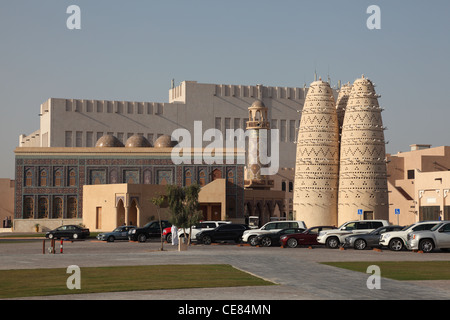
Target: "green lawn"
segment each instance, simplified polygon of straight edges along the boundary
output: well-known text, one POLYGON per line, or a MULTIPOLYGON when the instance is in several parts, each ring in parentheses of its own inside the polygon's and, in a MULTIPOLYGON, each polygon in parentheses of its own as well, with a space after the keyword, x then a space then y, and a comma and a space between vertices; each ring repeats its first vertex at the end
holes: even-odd
POLYGON ((377 262, 325 262, 324 264, 337 267, 366 273, 368 266, 373 265, 380 266, 381 276, 382 277, 398 280, 450 280, 450 261, 428 261, 424 262, 410 261, 405 261, 397 262, 393 261, 385 262, 375 261, 377 262))
POLYGON ((81 268, 81 289, 69 290, 66 285, 66 281, 73 274, 67 274, 65 269, 38 269, 16 270, 0 270, 0 298, 7 298, 54 295, 127 291, 169 289, 225 287, 274 285, 275 284, 236 269, 229 265, 162 265, 160 266, 138 266, 116 267, 91 267, 81 268))

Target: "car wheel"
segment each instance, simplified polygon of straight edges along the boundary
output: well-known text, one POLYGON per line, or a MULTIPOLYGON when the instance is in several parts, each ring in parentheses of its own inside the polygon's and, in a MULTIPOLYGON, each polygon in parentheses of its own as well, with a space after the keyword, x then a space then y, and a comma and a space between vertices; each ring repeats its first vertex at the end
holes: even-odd
POLYGON ((140 234, 138 237, 138 241, 141 242, 146 242, 147 238, 145 234, 140 234))
POLYGON ((248 243, 250 243, 250 245, 255 246, 258 244, 257 241, 257 240, 256 236, 252 236, 248 238, 248 243))
POLYGON ((172 241, 172 234, 168 234, 166 237, 166 241, 169 243, 173 242, 172 241))
POLYGON ((74 238, 72 239, 78 239, 79 237, 80 236, 76 233, 74 233, 72 237, 74 238))
POLYGON ((272 241, 271 241, 270 237, 264 237, 263 239, 262 237, 261 244, 265 247, 270 247, 272 245, 272 241))
POLYGON ((114 236, 110 236, 107 238, 107 242, 114 242, 115 239, 114 236))
POLYGON ((403 241, 397 238, 396 239, 392 239, 389 243, 389 249, 393 251, 401 251, 403 248, 403 241))
POLYGON ((366 241, 362 239, 357 239, 354 244, 354 248, 358 250, 362 250, 366 249, 367 245, 366 241))
POLYGON ((329 248, 333 249, 337 249, 340 243, 338 238, 336 237, 331 237, 326 240, 326 246, 329 248))
POLYGON ((421 240, 419 244, 419 249, 426 253, 432 252, 434 248, 434 244, 432 240, 428 239, 423 239, 425 240, 421 240))
POLYGON ((203 236, 202 239, 202 243, 206 245, 210 245, 212 242, 212 240, 210 236, 203 236))
POLYGON ((291 239, 288 239, 287 243, 288 247, 292 248, 296 248, 298 246, 298 242, 297 239, 293 238, 289 238, 291 239))

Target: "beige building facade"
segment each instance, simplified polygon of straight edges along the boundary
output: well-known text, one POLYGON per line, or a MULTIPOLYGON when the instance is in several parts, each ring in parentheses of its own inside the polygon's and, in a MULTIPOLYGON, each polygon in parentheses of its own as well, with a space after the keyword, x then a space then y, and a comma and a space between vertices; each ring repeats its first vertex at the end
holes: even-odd
POLYGON ((0 179, 0 230, 4 229, 5 231, 9 231, 10 226, 14 217, 14 201, 15 181, 8 179, 0 179))
MULTIPOLYGON (((118 226, 125 225, 131 225, 142 226, 151 221, 160 219, 165 220, 170 220, 170 211, 166 204, 159 209, 152 203, 152 198, 160 196, 167 196, 167 191, 166 186, 160 185, 130 184, 120 184, 86 185, 83 188, 83 224, 92 231, 105 231, 112 230, 118 226)), ((244 222, 243 218, 230 217, 227 212, 227 179, 217 179, 202 187, 199 196, 199 209, 203 212, 204 220, 230 220, 236 222, 244 222)))
POLYGON ((411 151, 387 156, 389 199, 390 203, 389 212, 389 220, 394 223, 398 223, 401 225, 408 225, 418 221, 429 220, 450 220, 450 200, 449 196, 450 186, 450 147, 446 146, 431 148, 431 145, 415 144, 411 146, 411 151))

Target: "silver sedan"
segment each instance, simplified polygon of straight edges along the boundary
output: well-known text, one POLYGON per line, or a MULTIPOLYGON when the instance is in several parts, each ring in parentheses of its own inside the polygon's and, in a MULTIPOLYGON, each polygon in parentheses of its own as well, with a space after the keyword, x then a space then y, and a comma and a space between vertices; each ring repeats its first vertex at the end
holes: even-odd
POLYGON ((404 227, 396 225, 394 226, 386 226, 380 227, 374 230, 369 233, 361 234, 356 234, 346 237, 345 240, 344 247, 352 247, 358 250, 363 250, 369 247, 379 247, 379 240, 382 233, 393 231, 400 231, 404 227))

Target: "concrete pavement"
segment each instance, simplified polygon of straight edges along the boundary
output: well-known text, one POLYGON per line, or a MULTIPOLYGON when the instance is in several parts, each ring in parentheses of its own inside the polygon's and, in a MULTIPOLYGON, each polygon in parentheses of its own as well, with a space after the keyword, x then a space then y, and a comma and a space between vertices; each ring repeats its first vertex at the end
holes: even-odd
POLYGON ((449 282, 438 281, 435 285, 428 283, 399 281, 381 278, 381 289, 368 289, 366 283, 371 274, 349 271, 320 264, 319 262, 336 261, 411 261, 411 267, 415 266, 413 261, 450 260, 450 253, 419 254, 406 251, 400 252, 383 251, 379 252, 370 250, 356 251, 352 249, 343 251, 323 248, 307 249, 308 248, 284 249, 275 247, 263 248, 229 245, 207 246, 199 245, 190 247, 188 251, 178 252, 172 246, 165 244, 166 251, 158 251, 159 243, 138 243, 120 242, 112 243, 84 242, 68 243, 64 244, 64 254, 42 255, 42 243, 31 241, 27 243, 0 244, 0 252, 1 256, 0 269, 43 268, 65 268, 73 264, 83 267, 170 264, 228 264, 257 276, 276 283, 276 286, 200 289, 143 291, 74 295, 59 297, 37 297, 31 299, 76 299, 163 300, 167 299, 178 300, 268 300, 327 299, 339 300, 356 299, 428 299, 437 300, 450 298, 449 282))

